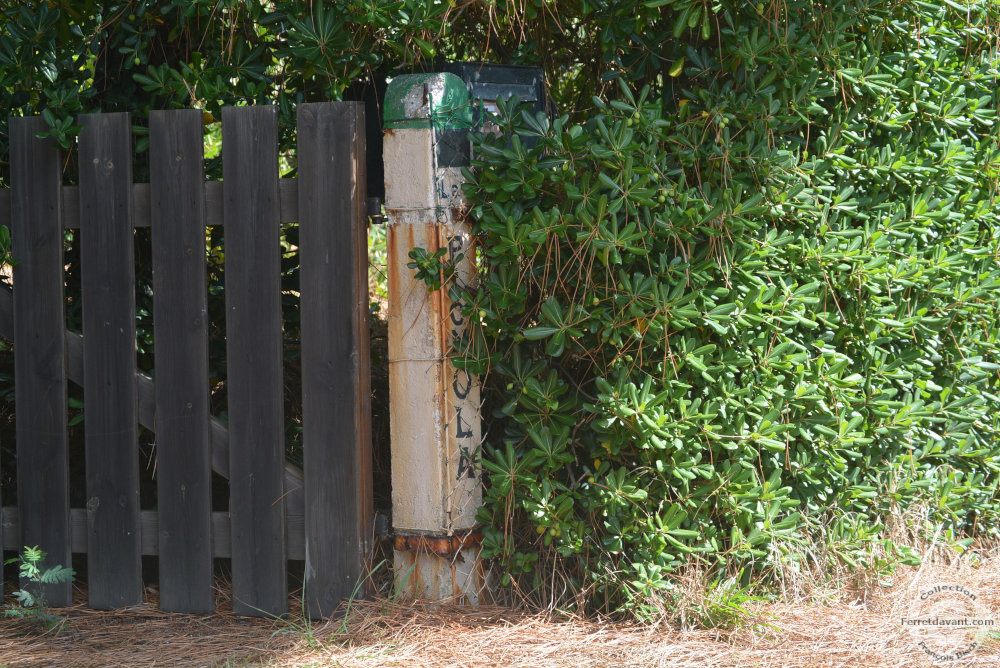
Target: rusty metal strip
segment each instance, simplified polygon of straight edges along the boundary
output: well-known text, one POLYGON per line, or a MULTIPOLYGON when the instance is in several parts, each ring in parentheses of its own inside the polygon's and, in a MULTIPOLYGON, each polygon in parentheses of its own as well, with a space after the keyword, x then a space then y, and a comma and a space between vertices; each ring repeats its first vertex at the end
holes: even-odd
POLYGON ((438 536, 418 534, 396 534, 394 541, 395 550, 403 552, 413 552, 433 554, 443 557, 452 557, 461 550, 467 548, 477 548, 482 545, 483 535, 480 531, 470 531, 464 534, 458 534, 450 536, 438 536))

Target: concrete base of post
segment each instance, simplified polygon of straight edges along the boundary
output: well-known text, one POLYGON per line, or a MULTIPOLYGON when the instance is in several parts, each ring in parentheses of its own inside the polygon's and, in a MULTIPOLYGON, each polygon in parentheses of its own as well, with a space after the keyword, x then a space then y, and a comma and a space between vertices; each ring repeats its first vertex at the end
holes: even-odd
POLYGON ((491 602, 488 579, 480 557, 482 535, 471 531, 463 536, 436 536, 412 534, 397 534, 395 538, 394 563, 397 591, 404 597, 469 605, 491 602))

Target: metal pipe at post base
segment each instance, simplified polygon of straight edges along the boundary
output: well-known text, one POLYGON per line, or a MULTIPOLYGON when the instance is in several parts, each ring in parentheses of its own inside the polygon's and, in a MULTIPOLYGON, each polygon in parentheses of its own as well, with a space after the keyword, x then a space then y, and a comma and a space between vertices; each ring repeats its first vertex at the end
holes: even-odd
POLYGON ((472 125, 472 109, 465 83, 453 74, 421 74, 396 77, 386 91, 384 143, 387 230, 389 362, 394 544, 394 567, 400 594, 421 598, 477 604, 487 592, 480 556, 481 535, 475 531, 475 517, 482 500, 478 455, 481 442, 479 379, 453 365, 454 343, 466 328, 461 303, 450 301, 448 285, 432 292, 407 266, 410 251, 419 246, 430 254, 444 248, 444 259, 456 267, 452 281, 461 289, 475 279, 471 229, 465 220, 461 168, 469 164, 467 134, 472 125))

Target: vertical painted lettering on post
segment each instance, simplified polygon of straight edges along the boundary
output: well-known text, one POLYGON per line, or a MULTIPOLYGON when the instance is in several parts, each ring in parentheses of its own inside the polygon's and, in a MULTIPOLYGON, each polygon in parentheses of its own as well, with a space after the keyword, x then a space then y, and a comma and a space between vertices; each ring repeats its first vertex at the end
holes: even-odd
POLYGON ((442 227, 442 245, 447 248, 448 263, 455 268, 451 283, 446 289, 447 308, 445 330, 448 334, 448 354, 445 360, 445 377, 450 379, 446 392, 449 470, 453 479, 449 503, 449 514, 456 527, 472 526, 481 495, 477 461, 480 437, 479 392, 478 380, 468 370, 456 367, 452 359, 461 353, 462 337, 468 323, 464 311, 467 305, 463 299, 474 277, 474 263, 470 233, 459 218, 442 227))

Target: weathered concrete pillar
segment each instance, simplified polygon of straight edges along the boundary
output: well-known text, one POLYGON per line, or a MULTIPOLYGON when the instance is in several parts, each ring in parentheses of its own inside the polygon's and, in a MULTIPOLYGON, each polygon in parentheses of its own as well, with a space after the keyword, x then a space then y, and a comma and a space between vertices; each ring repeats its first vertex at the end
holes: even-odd
POLYGON ((386 93, 384 152, 387 218, 389 355, 395 577, 404 595, 477 604, 484 591, 484 577, 479 558, 481 535, 475 531, 475 514, 482 501, 478 459, 481 440, 478 379, 453 366, 454 343, 465 327, 461 302, 452 302, 446 287, 432 292, 407 266, 410 250, 419 246, 431 254, 444 247, 444 259, 457 266, 453 284, 461 288, 475 279, 470 227, 464 222, 461 167, 469 162, 466 137, 472 122, 472 112, 465 84, 452 74, 422 74, 397 77, 389 85, 386 93))

